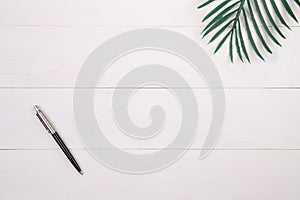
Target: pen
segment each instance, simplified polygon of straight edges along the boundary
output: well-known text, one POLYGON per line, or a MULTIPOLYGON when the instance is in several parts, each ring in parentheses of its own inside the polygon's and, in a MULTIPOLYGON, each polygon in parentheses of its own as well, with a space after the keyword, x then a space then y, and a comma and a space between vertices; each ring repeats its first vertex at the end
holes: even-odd
POLYGON ((36 115, 45 128, 52 136, 61 149, 72 164, 81 175, 83 175, 83 173, 80 167, 71 153, 66 146, 63 141, 50 123, 42 112, 36 104, 34 107, 34 108, 36 112, 36 115))

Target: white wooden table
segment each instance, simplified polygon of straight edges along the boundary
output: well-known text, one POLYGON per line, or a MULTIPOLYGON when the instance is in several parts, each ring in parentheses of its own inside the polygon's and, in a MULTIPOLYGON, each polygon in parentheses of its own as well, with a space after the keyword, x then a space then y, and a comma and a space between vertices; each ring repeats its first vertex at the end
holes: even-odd
MULTIPOLYGON (((229 63, 227 47, 214 56, 212 52, 217 44, 206 45, 207 41, 201 39, 200 35, 203 25, 201 21, 202 17, 208 10, 197 11, 197 7, 202 1, 189 0, 129 0, 125 1, 117 0, 91 0, 87 1, 79 0, 26 0, 1 0, 0 13, 0 146, 0 199, 107 199, 111 200, 126 199, 196 199, 300 199, 300 173, 300 64, 299 60, 300 26, 291 22, 293 31, 284 30, 287 40, 281 40, 284 48, 277 48, 274 44, 274 56, 265 55, 266 63, 252 57, 252 64, 242 64, 236 59, 234 64, 229 63), (222 137, 219 141, 214 152, 202 161, 198 159, 203 138, 200 134, 185 155, 173 165, 159 172, 141 175, 134 175, 117 172, 99 164, 82 146, 74 124, 72 103, 74 84, 81 66, 89 54, 100 44, 113 36, 126 31, 144 27, 156 27, 168 29, 182 33, 198 43, 213 60, 223 80, 226 96, 226 120, 222 137), (44 108, 83 169, 84 176, 78 175, 37 120, 31 107, 35 104, 39 104, 44 108)), ((149 151, 163 148, 170 138, 166 136, 155 142, 132 141, 122 137, 115 131, 108 114, 103 116, 104 124, 111 133, 108 137, 121 147, 130 150, 149 151)), ((120 67, 120 72, 107 78, 106 82, 95 92, 103 100, 113 92, 116 80, 123 72, 120 67)), ((203 89, 195 74, 187 66, 176 69, 190 77, 198 97, 202 97, 203 89)), ((140 92, 140 102, 152 95, 159 95, 162 90, 142 88, 140 92)), ((143 123, 148 123, 146 113, 139 113, 134 116, 143 123)), ((171 64, 173 59, 164 59, 171 64)), ((205 131, 206 121, 201 131, 205 131)), ((203 108, 204 115, 209 111, 203 108)), ((136 103, 137 110, 141 103, 136 103)))

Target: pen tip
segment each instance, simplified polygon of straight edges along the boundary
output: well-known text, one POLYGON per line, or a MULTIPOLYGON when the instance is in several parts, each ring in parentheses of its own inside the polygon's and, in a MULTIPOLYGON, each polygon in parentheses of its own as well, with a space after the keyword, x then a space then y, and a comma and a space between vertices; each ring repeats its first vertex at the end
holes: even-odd
POLYGON ((39 111, 39 107, 36 105, 34 105, 34 109, 37 111, 39 111))
POLYGON ((82 175, 83 175, 83 171, 78 172, 82 175))

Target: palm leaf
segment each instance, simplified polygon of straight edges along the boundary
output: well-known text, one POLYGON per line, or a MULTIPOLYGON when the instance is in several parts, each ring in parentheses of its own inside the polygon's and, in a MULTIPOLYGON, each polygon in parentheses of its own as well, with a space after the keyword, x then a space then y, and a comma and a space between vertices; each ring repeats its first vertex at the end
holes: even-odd
POLYGON ((247 17, 246 12, 243 8, 242 10, 245 22, 246 30, 248 37, 248 38, 253 49, 257 56, 261 58, 263 61, 264 59, 258 49, 256 45, 252 36, 248 21, 247 17))
POLYGON ((281 46, 281 45, 271 32, 268 27, 264 18, 260 9, 260 7, 257 0, 254 0, 255 10, 256 8, 257 14, 267 34, 271 39, 274 42, 278 45, 281 46))
POLYGON ((275 2, 276 1, 271 1, 273 0, 270 1, 274 10, 274 11, 279 19, 281 23, 289 29, 290 29, 290 28, 285 21, 280 12, 275 2))
MULTIPOLYGON (((241 61, 243 62, 243 58, 241 52, 240 46, 238 45, 236 45, 237 49, 236 47, 238 55, 241 61)), ((237 29, 235 29, 235 44, 239 44, 238 33, 237 29)))
POLYGON ((233 49, 235 48, 239 58, 243 63, 244 57, 250 63, 249 53, 248 50, 252 50, 257 56, 264 60, 260 48, 258 48, 258 43, 262 44, 263 49, 272 55, 272 51, 268 43, 272 42, 280 46, 279 38, 285 39, 285 37, 281 30, 282 28, 275 22, 278 21, 290 30, 290 28, 286 21, 288 20, 282 16, 286 16, 285 11, 294 21, 299 22, 291 7, 291 3, 295 3, 300 8, 300 0, 278 0, 283 7, 283 11, 279 11, 278 6, 280 5, 274 1, 276 0, 206 0, 197 8, 203 8, 210 4, 218 4, 207 14, 206 14, 202 21, 207 23, 202 32, 203 38, 213 33, 208 43, 214 42, 223 35, 216 48, 214 53, 218 52, 225 42, 229 40, 229 56, 232 63, 233 61, 233 49), (247 50, 245 43, 246 38, 249 42, 249 47, 247 50), (268 22, 273 26, 267 26, 268 22), (242 34, 244 30, 246 34, 242 34))
MULTIPOLYGON (((238 28, 234 29, 238 31, 240 42, 243 52, 245 56, 249 63, 250 63, 250 60, 245 46, 242 33, 240 23, 239 19, 237 22, 238 26, 238 28)), ((237 46, 239 46, 238 44, 237 42, 237 46)), ((242 57, 241 60, 243 60, 242 57)))
POLYGON ((209 18, 222 8, 232 0, 226 0, 223 2, 215 8, 204 17, 202 21, 203 22, 209 18))

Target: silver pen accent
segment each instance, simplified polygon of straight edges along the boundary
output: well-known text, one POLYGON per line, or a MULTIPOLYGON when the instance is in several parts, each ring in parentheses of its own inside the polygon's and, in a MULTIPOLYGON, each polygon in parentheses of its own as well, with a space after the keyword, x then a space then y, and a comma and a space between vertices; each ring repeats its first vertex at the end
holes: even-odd
POLYGON ((56 132, 52 125, 51 124, 47 119, 45 115, 42 112, 36 104, 34 107, 34 108, 36 112, 36 114, 39 119, 46 129, 50 134, 54 134, 56 132))

